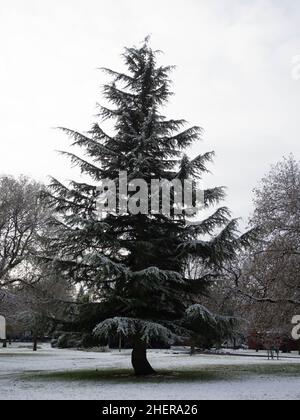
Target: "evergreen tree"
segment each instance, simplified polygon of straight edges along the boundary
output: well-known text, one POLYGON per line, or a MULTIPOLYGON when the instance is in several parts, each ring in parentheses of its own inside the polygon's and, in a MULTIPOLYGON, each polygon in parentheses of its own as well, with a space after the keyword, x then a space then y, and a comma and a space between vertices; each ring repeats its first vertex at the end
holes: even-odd
MULTIPOLYGON (((160 112, 161 107, 167 102, 171 94, 169 74, 173 67, 158 66, 157 61, 157 51, 152 51, 147 40, 141 47, 127 48, 123 55, 128 73, 121 73, 106 69, 102 69, 112 78, 112 82, 104 86, 104 95, 113 107, 99 106, 101 118, 115 120, 114 133, 110 136, 96 123, 86 135, 63 128, 66 133, 74 139, 74 145, 83 148, 87 158, 63 151, 80 170, 92 179, 91 183, 72 182, 66 186, 53 178, 51 185, 51 195, 60 216, 56 221, 60 233, 53 239, 52 250, 56 257, 48 256, 64 275, 72 277, 74 281, 85 285, 98 303, 100 323, 95 326, 94 334, 102 339, 108 340, 111 335, 127 337, 133 345, 132 364, 137 376, 155 373, 147 360, 146 352, 148 345, 157 340, 169 343, 180 342, 205 330, 213 332, 229 330, 232 319, 213 314, 199 304, 199 296, 216 277, 224 262, 233 257, 237 248, 247 240, 246 236, 239 238, 237 234, 237 220, 231 220, 227 207, 220 207, 210 216, 196 223, 190 223, 186 215, 169 214, 108 214, 100 219, 95 203, 99 195, 98 187, 103 179, 118 180, 119 171, 127 171, 129 179, 144 179, 149 187, 152 179, 169 180, 200 179, 207 170, 205 165, 213 159, 213 153, 202 154, 191 160, 184 152, 194 142, 200 140, 202 130, 198 127, 184 129, 185 120, 168 120, 160 112), (190 256, 201 262, 203 269, 199 279, 188 275, 186 269, 190 256)), ((223 187, 205 190, 204 199, 206 209, 219 203, 224 197, 223 187)))

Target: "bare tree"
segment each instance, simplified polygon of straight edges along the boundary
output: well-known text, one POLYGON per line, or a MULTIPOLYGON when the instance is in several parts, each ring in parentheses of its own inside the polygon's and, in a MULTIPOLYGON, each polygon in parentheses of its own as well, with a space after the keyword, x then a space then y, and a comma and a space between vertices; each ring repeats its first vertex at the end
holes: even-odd
POLYGON ((300 172, 300 165, 291 155, 272 168, 271 172, 263 179, 261 185, 255 192, 255 211, 251 221, 252 225, 259 226, 259 239, 255 246, 239 255, 237 259, 228 263, 224 271, 224 276, 226 277, 225 288, 221 293, 226 296, 231 307, 235 308, 235 312, 246 319, 251 330, 260 332, 261 336, 265 335, 262 345, 269 346, 270 337, 290 337, 292 317, 299 312, 300 308, 300 172))
POLYGON ((51 210, 44 197, 42 185, 25 177, 15 178, 2 175, 0 179, 0 310, 8 319, 11 325, 20 325, 32 332, 34 340, 34 349, 36 349, 37 338, 43 335, 50 318, 56 312, 55 300, 65 295, 63 290, 66 285, 64 281, 55 279, 50 271, 45 269, 39 257, 47 246, 47 235, 51 228, 49 222, 51 214, 51 210))
POLYGON ((261 240, 252 255, 246 266, 246 275, 248 279, 248 290, 254 300, 278 304, 290 304, 296 307, 300 306, 300 178, 300 164, 291 156, 274 166, 269 175, 263 179, 261 187, 255 191, 255 211, 251 222, 260 226, 261 234, 261 240))
POLYGON ((10 325, 18 328, 18 330, 30 332, 33 342, 33 351, 37 351, 38 340, 41 339, 50 332, 51 328, 62 317, 64 317, 64 311, 66 306, 66 302, 71 302, 75 297, 73 286, 64 279, 58 279, 48 272, 39 277, 39 281, 32 284, 16 284, 8 290, 0 292, 0 304, 1 310, 7 319, 10 325))
POLYGON ((5 176, 0 177, 0 288, 24 280, 24 272, 28 270, 28 266, 30 259, 35 255, 38 245, 38 237, 47 217, 47 210, 41 196, 42 187, 40 184, 23 177, 16 179, 5 176))

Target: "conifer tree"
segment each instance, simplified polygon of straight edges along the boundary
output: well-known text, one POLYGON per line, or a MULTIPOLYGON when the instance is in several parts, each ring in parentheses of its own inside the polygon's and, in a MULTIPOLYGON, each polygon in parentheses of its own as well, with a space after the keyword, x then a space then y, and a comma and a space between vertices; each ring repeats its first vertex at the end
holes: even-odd
MULTIPOLYGON (((169 74, 174 67, 157 65, 158 51, 152 51, 147 38, 141 47, 126 48, 123 56, 127 72, 120 73, 106 68, 102 69, 113 79, 103 89, 104 96, 112 106, 99 106, 100 118, 114 120, 114 131, 111 135, 105 132, 97 121, 86 135, 69 129, 62 128, 86 154, 84 158, 74 153, 62 152, 91 179, 90 183, 72 182, 68 185, 64 185, 56 179, 52 179, 50 193, 59 216, 56 221, 60 233, 53 240, 51 253, 48 257, 62 273, 87 288, 97 303, 99 324, 95 325, 94 334, 107 341, 112 336, 125 337, 133 344, 132 365, 137 375, 154 374, 153 369, 147 359, 147 348, 156 339, 167 343, 182 342, 197 333, 208 331, 222 334, 230 329, 232 319, 213 314, 199 304, 199 297, 207 288, 208 284, 218 276, 224 262, 234 257, 237 248, 247 241, 247 236, 237 237, 237 220, 231 220, 229 210, 221 206, 205 219, 191 223, 186 214, 176 215, 173 210, 168 216, 160 211, 156 214, 109 213, 100 218, 95 205, 100 193, 98 187, 103 179, 118 180, 119 172, 126 171, 129 179, 143 179, 150 188, 151 179, 168 180, 201 179, 207 171, 206 165, 213 159, 213 153, 204 153, 191 160, 185 152, 188 147, 200 140, 202 131, 199 127, 185 128, 185 120, 168 119, 161 114, 161 109, 167 102, 171 94, 169 74), (197 259, 202 266, 201 275, 197 278, 188 275, 187 265, 190 258, 197 259)), ((224 197, 224 188, 214 188, 204 191, 204 209, 216 206, 224 197)))

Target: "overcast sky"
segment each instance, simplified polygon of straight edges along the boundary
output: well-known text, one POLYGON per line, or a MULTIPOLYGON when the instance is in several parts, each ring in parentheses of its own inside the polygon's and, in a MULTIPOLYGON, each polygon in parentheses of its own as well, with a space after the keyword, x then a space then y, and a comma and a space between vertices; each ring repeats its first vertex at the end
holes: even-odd
POLYGON ((186 118, 192 125, 201 125, 205 130, 204 140, 191 150, 192 154, 214 149, 217 155, 212 170, 214 175, 207 179, 207 185, 226 185, 228 189, 227 203, 236 216, 242 216, 246 221, 251 210, 252 190, 272 164, 291 152, 300 160, 300 72, 297 64, 300 60, 300 1, 294 0, 68 0, 0 0, 0 142, 0 173, 13 174, 27 174, 44 181, 49 174, 64 180, 75 176, 66 159, 56 154, 55 150, 68 148, 68 139, 51 127, 64 126, 83 131, 89 129, 95 118, 95 102, 101 102, 101 85, 106 79, 96 68, 104 66, 122 70, 122 47, 139 43, 147 34, 151 34, 153 47, 163 50, 162 63, 176 64, 177 68, 173 75, 175 95, 165 111, 168 117, 186 118))

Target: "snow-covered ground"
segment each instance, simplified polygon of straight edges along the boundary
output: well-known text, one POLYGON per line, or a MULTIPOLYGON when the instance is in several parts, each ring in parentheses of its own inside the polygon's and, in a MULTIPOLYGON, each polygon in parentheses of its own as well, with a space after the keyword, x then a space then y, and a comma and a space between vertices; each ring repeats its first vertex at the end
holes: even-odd
POLYGON ((36 354, 27 345, 15 344, 6 349, 0 348, 0 399, 87 399, 107 400, 122 399, 126 400, 143 399, 193 399, 197 400, 210 399, 300 399, 300 374, 289 374, 284 371, 291 363, 298 364, 300 373, 300 359, 296 357, 292 359, 286 358, 279 361, 269 361, 265 358, 256 358, 251 353, 245 352, 250 357, 218 355, 199 355, 191 357, 177 350, 165 351, 149 351, 149 358, 152 364, 156 369, 175 370, 175 376, 171 378, 160 377, 148 379, 122 378, 119 381, 117 376, 112 379, 79 379, 43 377, 43 373, 74 371, 90 371, 110 369, 130 369, 130 357, 128 351, 106 353, 51 349, 49 345, 43 345, 36 354), (193 376, 185 378, 176 379, 176 370, 193 372, 201 370, 222 373, 222 366, 229 375, 211 377, 199 379, 193 376), (255 366, 261 367, 258 373, 230 376, 230 365, 236 369, 240 367, 242 373, 244 367, 255 366), (282 368, 282 373, 264 373, 265 364, 269 367, 276 366, 282 368))

